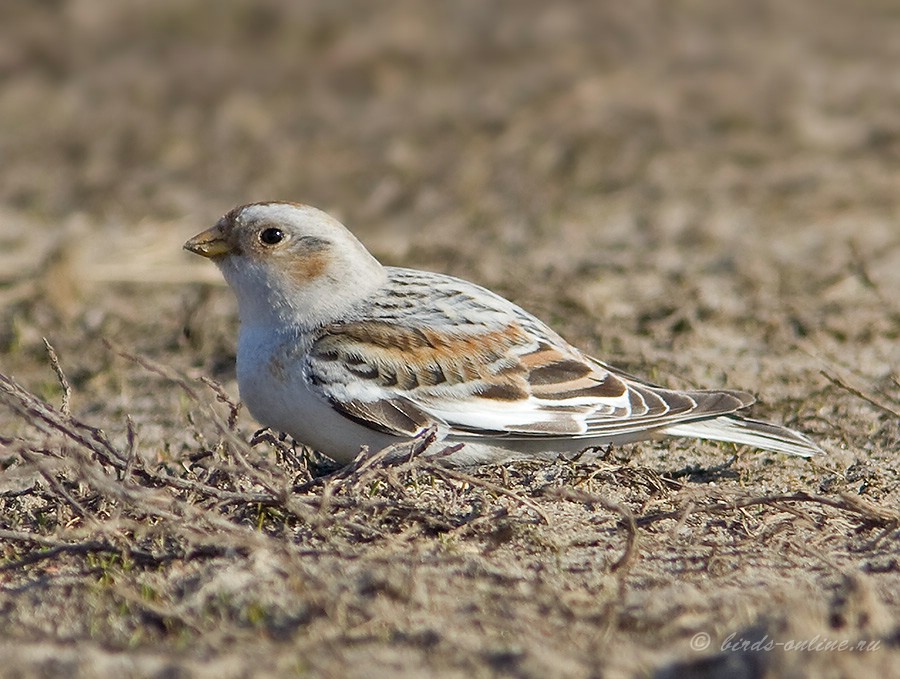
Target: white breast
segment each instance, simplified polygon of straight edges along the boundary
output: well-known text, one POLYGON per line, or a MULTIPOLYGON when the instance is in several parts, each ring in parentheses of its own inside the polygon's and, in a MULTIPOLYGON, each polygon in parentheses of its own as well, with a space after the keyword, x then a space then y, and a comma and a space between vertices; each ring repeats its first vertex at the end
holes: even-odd
POLYGON ((285 432, 299 441, 343 463, 351 462, 364 444, 373 452, 402 440, 367 428, 345 417, 335 410, 306 378, 302 366, 307 348, 302 338, 280 336, 268 328, 241 326, 238 347, 237 374, 241 397, 252 415, 261 423, 277 431, 285 432))

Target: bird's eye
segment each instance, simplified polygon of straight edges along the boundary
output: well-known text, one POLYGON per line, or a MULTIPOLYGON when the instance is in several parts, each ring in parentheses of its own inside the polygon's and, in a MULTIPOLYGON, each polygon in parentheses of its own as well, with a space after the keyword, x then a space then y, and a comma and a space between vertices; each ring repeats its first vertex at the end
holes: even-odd
POLYGON ((285 237, 284 233, 280 228, 270 227, 263 230, 259 233, 259 241, 265 245, 275 245, 283 241, 285 237))

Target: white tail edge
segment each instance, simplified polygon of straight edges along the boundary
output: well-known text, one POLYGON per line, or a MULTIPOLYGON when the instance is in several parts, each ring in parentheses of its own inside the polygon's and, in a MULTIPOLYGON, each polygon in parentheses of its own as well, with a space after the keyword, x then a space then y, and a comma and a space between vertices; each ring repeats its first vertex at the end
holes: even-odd
POLYGON ((664 428, 661 433, 674 436, 691 437, 747 445, 770 451, 800 456, 807 458, 824 452, 817 444, 804 435, 782 426, 760 421, 729 415, 711 419, 684 423, 664 428))

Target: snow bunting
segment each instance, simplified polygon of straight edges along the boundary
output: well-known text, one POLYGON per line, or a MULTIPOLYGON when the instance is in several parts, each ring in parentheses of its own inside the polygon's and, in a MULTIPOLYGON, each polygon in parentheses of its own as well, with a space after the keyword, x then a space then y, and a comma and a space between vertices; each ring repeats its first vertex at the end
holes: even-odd
POLYGON ((734 415, 755 401, 751 394, 729 390, 671 390, 645 382, 584 354, 536 318, 509 301, 475 284, 443 274, 382 266, 344 226, 320 210, 305 205, 273 202, 237 206, 210 229, 187 241, 185 249, 215 261, 237 297, 240 325, 236 372, 242 399, 258 421, 346 464, 366 446, 373 451, 398 442, 409 441, 432 426, 445 444, 465 443, 446 460, 459 466, 519 459, 550 459, 591 448, 670 435, 718 440, 807 457, 822 451, 810 438, 784 427, 734 415))

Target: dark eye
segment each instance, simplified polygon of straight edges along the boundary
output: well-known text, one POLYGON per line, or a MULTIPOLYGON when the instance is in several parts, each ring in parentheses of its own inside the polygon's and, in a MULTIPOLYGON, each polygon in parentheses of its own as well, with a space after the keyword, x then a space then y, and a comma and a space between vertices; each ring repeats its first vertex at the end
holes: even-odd
POLYGON ((259 240, 266 245, 275 245, 283 241, 285 237, 284 233, 280 228, 270 227, 261 231, 259 235, 259 240))

